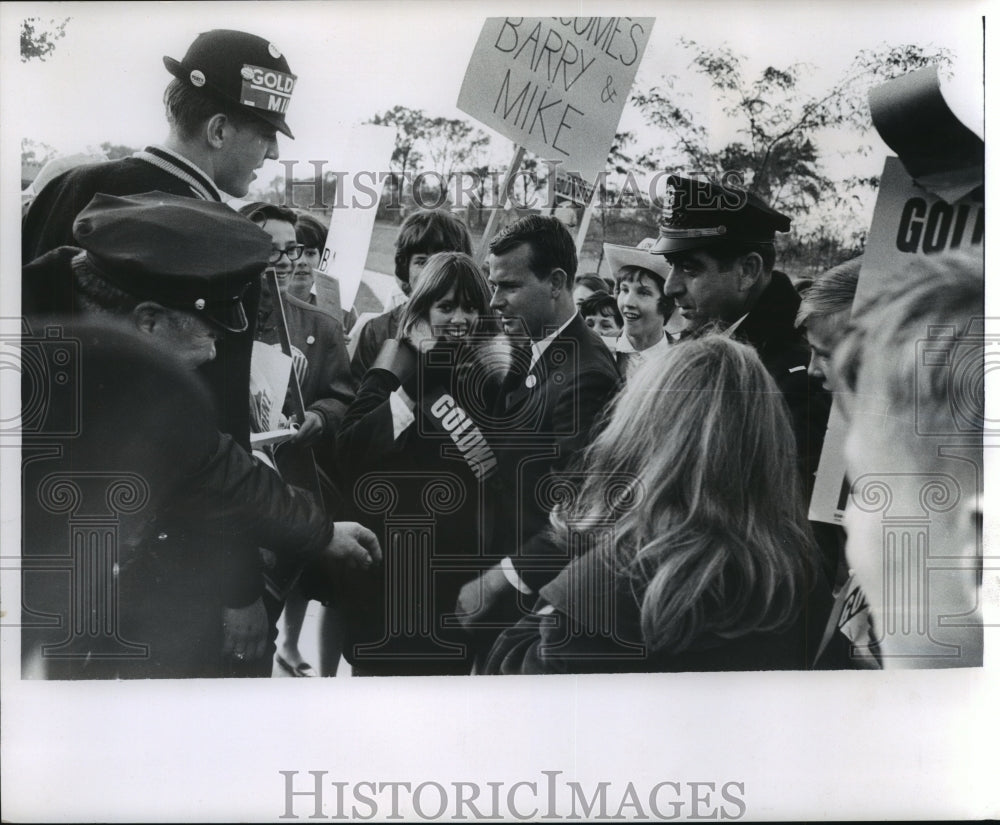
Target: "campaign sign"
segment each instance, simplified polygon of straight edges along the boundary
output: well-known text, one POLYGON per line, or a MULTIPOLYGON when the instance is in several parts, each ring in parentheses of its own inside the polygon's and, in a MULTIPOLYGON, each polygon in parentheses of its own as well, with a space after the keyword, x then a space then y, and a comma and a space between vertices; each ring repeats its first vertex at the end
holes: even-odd
POLYGON ((336 198, 332 211, 327 239, 315 272, 318 302, 339 318, 341 310, 353 307, 363 274, 384 176, 378 171, 388 169, 395 138, 394 130, 387 127, 364 124, 352 127, 337 143, 334 155, 337 183, 336 198), (324 305, 319 298, 335 294, 339 306, 324 305), (332 281, 340 288, 334 292, 332 281))
MULTIPOLYGON (((985 229, 983 191, 981 185, 953 202, 946 201, 914 181, 898 157, 888 157, 884 167, 853 306, 855 310, 867 303, 878 290, 878 284, 887 274, 902 271, 910 259, 938 254, 951 250, 973 251, 982 255, 985 229)), ((818 469, 809 514, 810 519, 841 524, 850 489, 845 481, 846 467, 843 448, 847 425, 836 406, 831 414, 818 469)))
POLYGON ((457 103, 458 108, 542 158, 562 163, 562 167, 592 181, 603 169, 655 18, 610 17, 606 18, 505 18, 487 18, 469 63, 457 103))

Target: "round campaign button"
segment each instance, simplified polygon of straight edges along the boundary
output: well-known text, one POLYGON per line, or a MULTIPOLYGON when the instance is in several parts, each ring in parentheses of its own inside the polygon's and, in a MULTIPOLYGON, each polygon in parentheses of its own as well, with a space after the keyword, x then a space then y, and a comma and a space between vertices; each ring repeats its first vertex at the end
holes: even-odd
POLYGON ((191 71, 189 76, 192 84, 197 87, 201 87, 205 85, 206 80, 205 76, 201 71, 196 69, 191 71))
POLYGON ((281 56, 281 51, 272 43, 268 43, 268 51, 271 56, 275 59, 279 59, 281 56))
POLYGON ((313 335, 309 335, 306 339, 306 343, 311 345, 311 344, 315 343, 315 338, 313 335))
POLYGON ((530 389, 535 387, 538 378, 534 375, 529 375, 525 381, 525 386, 530 389))

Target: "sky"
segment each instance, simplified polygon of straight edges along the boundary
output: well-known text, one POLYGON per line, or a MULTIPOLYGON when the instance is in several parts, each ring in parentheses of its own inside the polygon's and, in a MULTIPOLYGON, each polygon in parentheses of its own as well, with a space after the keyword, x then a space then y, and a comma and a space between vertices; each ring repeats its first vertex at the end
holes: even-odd
MULTIPOLYGON (((212 28, 241 28, 267 37, 284 52, 298 81, 288 115, 296 140, 280 138, 282 157, 301 161, 331 158, 343 129, 396 105, 425 109, 432 116, 465 117, 455 106, 465 69, 485 16, 538 11, 532 3, 376 2, 138 3, 4 3, 4 19, 14 21, 24 16, 71 18, 53 56, 44 62, 5 61, 4 120, 8 136, 21 135, 49 145, 62 154, 76 153, 106 141, 135 147, 160 140, 166 134, 160 95, 170 78, 161 62, 163 54, 180 59, 197 33, 212 28)), ((644 89, 666 74, 683 73, 690 56, 676 46, 680 36, 708 45, 727 43, 747 57, 749 68, 805 62, 812 66, 803 88, 819 90, 839 76, 857 50, 885 43, 908 43, 949 49, 978 68, 982 34, 975 3, 870 3, 732 2, 701 0, 697 2, 635 3, 628 6, 630 15, 657 18, 634 86, 644 89)), ((620 126, 635 131, 645 146, 662 144, 662 138, 646 126, 637 110, 626 107, 620 126)), ((553 13, 580 15, 608 11, 598 3, 550 3, 553 13)), ((509 159, 512 143, 492 132, 494 160, 502 166, 509 159)), ((714 134, 724 141, 727 126, 711 106, 705 111, 714 134)), ((269 181, 283 169, 271 161, 258 174, 259 181, 269 181)), ((869 162, 873 174, 881 167, 881 154, 869 162)))

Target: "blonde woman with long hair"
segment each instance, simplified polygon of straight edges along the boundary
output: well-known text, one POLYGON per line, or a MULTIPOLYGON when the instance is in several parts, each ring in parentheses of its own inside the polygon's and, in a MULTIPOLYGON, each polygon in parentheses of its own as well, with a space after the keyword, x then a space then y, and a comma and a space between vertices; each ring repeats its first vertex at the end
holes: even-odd
MULTIPOLYGON (((566 476, 562 490, 554 493, 552 541, 576 558, 542 592, 536 609, 498 639, 486 668, 495 673, 800 669, 812 667, 831 602, 798 488, 794 439, 782 397, 754 349, 720 334, 712 334, 667 348, 639 368, 615 403, 609 423, 584 456, 580 474, 566 476), (564 487, 579 478, 575 495, 564 487)), ((822 666, 840 666, 841 644, 821 661, 822 666)))

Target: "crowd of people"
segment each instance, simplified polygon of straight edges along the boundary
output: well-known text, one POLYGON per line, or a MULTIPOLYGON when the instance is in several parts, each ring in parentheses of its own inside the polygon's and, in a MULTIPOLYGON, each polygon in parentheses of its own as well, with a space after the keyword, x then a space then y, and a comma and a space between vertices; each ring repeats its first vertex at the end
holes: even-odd
MULTIPOLYGON (((475 260, 469 230, 448 210, 419 210, 405 218, 395 241, 394 275, 406 300, 361 325, 349 307, 335 316, 317 304, 316 269, 327 232, 317 215, 257 201, 234 211, 222 199, 246 196, 254 169, 278 154, 277 133, 292 137, 284 116, 247 94, 248 65, 295 81, 281 50, 253 34, 220 30, 199 35, 182 60, 163 59, 173 78, 165 93, 168 139, 127 159, 72 167, 39 188, 22 221, 22 306, 32 347, 67 343, 77 366, 67 409, 24 431, 23 674, 43 678, 270 676, 273 662, 291 676, 335 675, 343 658, 356 676, 968 666, 982 663, 981 580, 982 456, 949 436, 983 431, 983 337, 970 322, 983 316, 983 258, 948 251, 876 274, 872 298, 856 301, 863 258, 846 261, 802 288, 778 268, 774 241, 792 222, 752 193, 674 174, 658 235, 634 246, 605 245, 613 279, 579 273, 575 239, 555 215, 527 214, 486 240, 485 262, 475 260), (842 526, 810 521, 808 508, 833 404, 847 420, 848 503, 842 526), (267 444, 271 409, 251 389, 252 362, 262 347, 279 348, 292 364, 280 417, 285 435, 267 444), (885 517, 886 500, 925 504, 920 548, 911 548, 885 517), (319 670, 302 658, 298 644, 308 600, 322 602, 319 670), (928 556, 950 560, 927 573, 928 556)), ((34 389, 24 384, 25 421, 34 389)))

